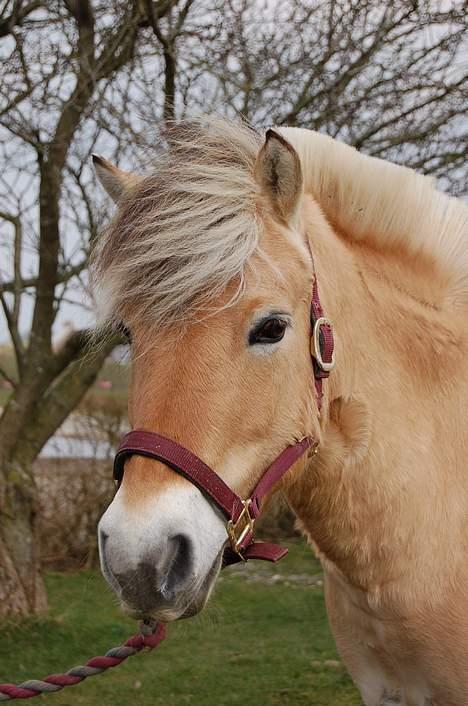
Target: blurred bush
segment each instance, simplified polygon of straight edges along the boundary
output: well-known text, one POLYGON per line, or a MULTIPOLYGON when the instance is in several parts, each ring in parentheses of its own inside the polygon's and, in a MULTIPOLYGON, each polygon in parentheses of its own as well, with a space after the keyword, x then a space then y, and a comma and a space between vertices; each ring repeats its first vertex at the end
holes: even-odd
POLYGON ((121 436, 127 429, 127 407, 125 395, 109 393, 94 388, 86 396, 64 429, 58 432, 61 456, 54 458, 39 458, 36 462, 35 469, 39 498, 38 522, 41 541, 40 550, 43 564, 58 569, 76 568, 81 566, 90 567, 98 561, 96 528, 100 517, 113 497, 115 488, 112 479, 112 458, 121 436), (86 443, 86 458, 72 457, 75 443, 86 443), (70 457, 63 457, 68 445, 70 449, 70 457))
POLYGON ((96 528, 100 517, 113 497, 114 489, 111 474, 111 463, 99 459, 39 459, 36 463, 36 479, 38 487, 39 501, 38 523, 39 527, 41 560, 44 565, 59 570, 82 567, 91 567, 98 561, 96 528))

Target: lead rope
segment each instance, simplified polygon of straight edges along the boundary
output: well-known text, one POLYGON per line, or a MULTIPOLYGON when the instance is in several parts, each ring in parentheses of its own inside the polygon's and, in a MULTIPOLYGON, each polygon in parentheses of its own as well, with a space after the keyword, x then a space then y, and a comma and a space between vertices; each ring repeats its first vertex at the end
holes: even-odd
POLYGON ((18 685, 6 683, 0 685, 0 703, 16 699, 24 699, 48 693, 59 691, 66 687, 75 685, 90 677, 104 672, 109 669, 117 666, 128 658, 137 654, 145 648, 154 649, 165 637, 166 630, 164 625, 152 620, 145 620, 140 625, 140 633, 130 638, 122 645, 111 649, 103 656, 98 656, 91 659, 84 665, 75 666, 63 674, 53 674, 41 680, 28 680, 18 685))

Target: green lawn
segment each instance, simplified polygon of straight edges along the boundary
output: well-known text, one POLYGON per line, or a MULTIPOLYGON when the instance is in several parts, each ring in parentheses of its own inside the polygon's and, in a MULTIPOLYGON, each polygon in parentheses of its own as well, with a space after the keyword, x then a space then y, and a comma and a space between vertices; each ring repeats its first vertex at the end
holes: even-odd
MULTIPOLYGON (((169 626, 167 639, 154 653, 140 654, 118 668, 65 691, 42 698, 57 706, 126 706, 133 703, 143 706, 231 706, 249 704, 256 706, 351 706, 362 703, 337 657, 326 619, 318 565, 309 550, 300 543, 293 543, 288 557, 275 567, 254 561, 239 571, 236 566, 224 572, 209 606, 201 616, 169 626)), ((47 578, 51 605, 49 618, 38 621, 24 621, 0 627, 0 681, 19 681, 66 669, 123 642, 135 629, 135 624, 121 615, 110 592, 97 571, 65 574, 51 573, 47 578)))

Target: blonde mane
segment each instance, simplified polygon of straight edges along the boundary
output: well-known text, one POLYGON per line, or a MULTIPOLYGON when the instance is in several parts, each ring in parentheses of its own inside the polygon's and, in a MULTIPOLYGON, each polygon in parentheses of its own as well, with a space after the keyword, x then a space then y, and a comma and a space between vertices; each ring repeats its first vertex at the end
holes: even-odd
MULTIPOLYGON (((92 259, 92 270, 100 321, 131 321, 133 315, 155 328, 188 319, 195 309, 218 297, 232 281, 238 282, 234 298, 242 292, 245 267, 261 240, 261 224, 257 216, 259 189, 254 177, 254 165, 263 138, 246 124, 212 117, 181 124, 169 131, 169 148, 158 164, 155 173, 145 178, 123 198, 117 216, 102 237, 92 259)), ((279 128, 279 132, 295 147, 301 159, 306 191, 312 194, 333 226, 349 239, 370 242, 383 249, 402 245, 411 254, 423 252, 433 257, 450 279, 450 295, 453 300, 466 293, 468 286, 468 210, 464 203, 437 191, 432 180, 406 168, 361 154, 343 143, 313 131, 296 128, 279 128)))
POLYGON ((414 170, 359 153, 356 149, 323 134, 300 128, 279 128, 279 132, 292 144, 300 156, 305 182, 305 188, 317 201, 333 226, 349 239, 372 243, 375 247, 390 249, 399 246, 412 254, 425 253, 433 258, 446 274, 452 272, 450 296, 454 299, 466 293, 468 285, 468 209, 464 202, 437 191, 433 179, 417 174, 414 170))

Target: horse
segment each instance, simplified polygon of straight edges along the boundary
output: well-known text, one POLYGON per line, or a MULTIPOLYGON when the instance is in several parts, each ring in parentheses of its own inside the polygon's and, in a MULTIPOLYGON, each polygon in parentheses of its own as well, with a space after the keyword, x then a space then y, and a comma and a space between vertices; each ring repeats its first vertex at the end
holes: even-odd
MULTIPOLYGON (((468 427, 465 415, 468 396, 468 265, 467 208, 463 202, 438 191, 431 179, 402 166, 365 155, 332 138, 307 129, 280 127, 261 134, 244 123, 206 116, 175 125, 167 131, 167 147, 147 177, 124 172, 98 156, 95 160, 98 177, 118 206, 116 216, 100 238, 92 259, 92 275, 101 324, 124 329, 132 339, 132 377, 129 395, 129 423, 134 427, 163 434, 198 455, 241 497, 247 497, 267 466, 286 446, 306 437, 318 439, 319 447, 304 454, 274 488, 284 496, 323 567, 326 607, 337 649, 366 706, 467 706, 468 696, 468 427), (321 410, 315 396, 310 354, 310 295, 314 281, 319 283, 324 308, 334 327, 337 365, 324 385, 321 410)), ((162 462, 136 455, 128 459, 119 489, 98 525, 102 572, 128 612, 136 617, 151 616, 166 622, 196 614, 206 605, 218 575, 227 538, 225 521, 207 495, 162 462)))

